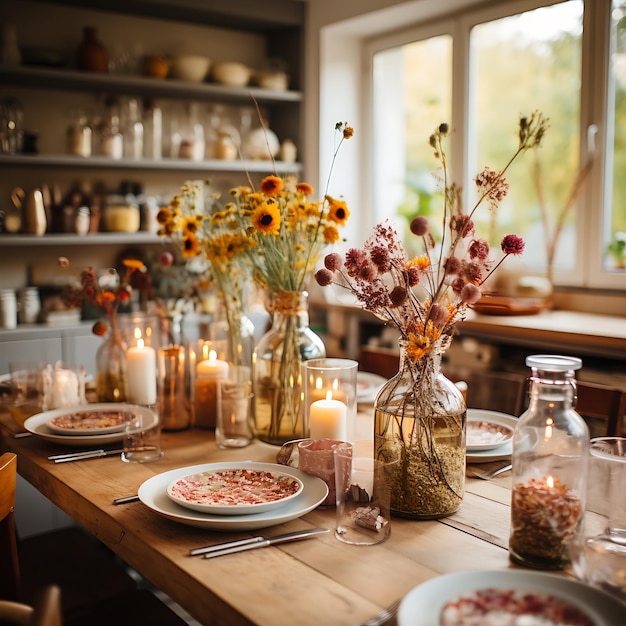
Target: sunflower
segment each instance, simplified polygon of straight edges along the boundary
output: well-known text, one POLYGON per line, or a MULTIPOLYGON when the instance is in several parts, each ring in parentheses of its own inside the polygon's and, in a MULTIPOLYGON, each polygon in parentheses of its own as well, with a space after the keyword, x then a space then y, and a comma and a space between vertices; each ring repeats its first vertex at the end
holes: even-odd
POLYGON ((183 238, 182 245, 183 258, 189 258, 193 257, 198 256, 200 249, 200 245, 197 237, 195 233, 191 232, 187 232, 183 238))
POLYGON ((329 208, 328 219, 342 226, 347 222, 350 214, 345 201, 337 200, 327 195, 327 199, 329 203, 329 208))
POLYGON ((261 192, 267 196, 272 197, 276 197, 280 194, 284 187, 284 183, 281 178, 276 176, 270 175, 263 179, 261 183, 261 192))
POLYGON ((255 229, 266 235, 276 235, 280 234, 281 214, 279 209, 275 202, 266 202, 255 209, 251 217, 252 224, 255 229))

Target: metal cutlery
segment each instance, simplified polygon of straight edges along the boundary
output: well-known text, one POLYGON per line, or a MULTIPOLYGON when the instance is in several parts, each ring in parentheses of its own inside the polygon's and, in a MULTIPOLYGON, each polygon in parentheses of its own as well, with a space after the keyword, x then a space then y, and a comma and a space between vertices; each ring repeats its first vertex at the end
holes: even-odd
POLYGON ((192 556, 203 555, 204 558, 212 558, 243 551, 289 542, 301 540, 330 532, 329 529, 316 528, 292 532, 267 538, 263 537, 254 537, 246 539, 222 543, 190 550, 189 555, 192 556))
POLYGON ((137 495, 132 495, 130 496, 126 496, 117 498, 113 500, 113 505, 118 505, 139 501, 139 496, 137 495))
POLYGON ((480 470, 472 467, 470 470, 472 476, 481 479, 488 480, 497 476, 503 473, 512 469, 512 464, 506 464, 506 465, 490 470, 486 471, 480 470))
POLYGON ((109 456, 119 455, 124 451, 121 449, 112 450, 98 449, 94 450, 54 455, 49 456, 47 459, 58 463, 70 462, 80 460, 84 460, 109 456))

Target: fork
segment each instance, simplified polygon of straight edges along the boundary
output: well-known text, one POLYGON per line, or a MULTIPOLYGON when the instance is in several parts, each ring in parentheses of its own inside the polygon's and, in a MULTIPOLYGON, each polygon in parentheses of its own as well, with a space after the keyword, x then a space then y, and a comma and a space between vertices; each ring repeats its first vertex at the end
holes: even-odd
POLYGON ((472 476, 481 479, 488 480, 497 476, 503 473, 512 469, 512 464, 508 464, 491 470, 482 471, 473 467, 470 470, 472 476))
POLYGON ((382 610, 377 614, 373 617, 366 621, 357 626, 383 626, 388 623, 388 621, 395 617, 401 601, 399 598, 390 605, 382 610))

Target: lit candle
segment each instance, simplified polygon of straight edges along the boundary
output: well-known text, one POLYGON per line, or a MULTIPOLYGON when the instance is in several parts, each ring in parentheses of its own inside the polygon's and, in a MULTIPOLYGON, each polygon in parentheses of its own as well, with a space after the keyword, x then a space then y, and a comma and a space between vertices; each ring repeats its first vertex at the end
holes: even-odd
POLYGON ((156 371, 156 355, 154 349, 148 346, 144 346, 144 339, 138 339, 136 346, 132 347, 127 350, 128 371, 128 390, 127 394, 129 402, 144 405, 151 405, 155 404, 157 400, 156 371))
POLYGON ((311 404, 309 417, 310 421, 310 435, 311 439, 323 439, 327 438, 339 441, 345 441, 347 434, 347 407, 345 403, 332 398, 332 391, 328 391, 325 399, 316 401, 311 404))
POLYGON ((198 362, 196 368, 196 379, 194 385, 194 418, 195 426, 202 428, 215 428, 216 424, 217 408, 217 387, 218 381, 228 376, 229 366, 227 362, 217 358, 217 353, 212 349, 209 354, 209 358, 198 362))

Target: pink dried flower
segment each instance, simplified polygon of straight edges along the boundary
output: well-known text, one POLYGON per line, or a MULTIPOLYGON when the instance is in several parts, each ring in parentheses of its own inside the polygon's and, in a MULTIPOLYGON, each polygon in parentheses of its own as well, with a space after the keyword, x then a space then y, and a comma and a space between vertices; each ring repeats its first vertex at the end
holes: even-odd
POLYGON ((381 245, 376 245, 370 252, 370 258, 372 262, 377 268, 379 273, 385 273, 389 271, 391 266, 389 252, 386 248, 381 245))
POLYGON ((407 269, 407 282, 410 287, 416 286, 420 281, 420 269, 416 266, 412 266, 407 269))
POLYGON ((436 303, 430 308, 429 318, 432 322, 437 328, 442 328, 447 320, 448 316, 448 312, 446 308, 436 303))
POLYGON ((518 255, 522 254, 525 248, 525 243, 523 239, 517 235, 513 234, 509 234, 504 236, 501 242, 501 248, 504 254, 509 255, 509 254, 518 255))
POLYGON ((411 221, 410 225, 410 229, 413 234, 420 237, 426 235, 430 230, 430 224, 427 218, 423 216, 417 216, 411 221))
POLYGON ((450 220, 450 226, 451 230, 459 234, 463 237, 468 237, 474 235, 474 223, 470 216, 465 214, 460 215, 452 216, 450 220))
POLYGON ((364 251, 356 248, 352 248, 346 253, 345 260, 345 267, 349 276, 354 277, 358 275, 361 265, 367 264, 367 257, 364 251))
POLYGON ((473 304, 479 300, 481 296, 481 291, 476 285, 472 284, 466 284, 462 289, 460 293, 461 300, 463 304, 469 305, 473 304))
POLYGON ((316 281, 319 285, 323 287, 329 285, 332 281, 332 275, 330 271, 326 269, 319 269, 315 274, 316 281))
POLYGON ((341 256, 337 253, 332 253, 325 256, 324 263, 327 270, 331 272, 336 272, 341 266, 342 261, 341 256))
POLYGON ((494 171, 487 167, 475 178, 476 186, 483 195, 487 198, 489 203, 492 208, 496 208, 508 193, 509 186, 502 174, 494 171))
POLYGON ((402 286, 397 286, 392 289, 389 295, 392 308, 393 307, 397 307, 403 304, 406 300, 408 296, 406 288, 402 286))
POLYGON ((462 262, 458 258, 453 256, 454 257, 447 258, 444 262, 443 266, 446 274, 457 274, 461 271, 462 267, 462 262))
POLYGON ((484 260, 488 258, 490 248, 488 242, 484 240, 480 239, 475 239, 470 245, 468 251, 471 259, 475 259, 484 260))

